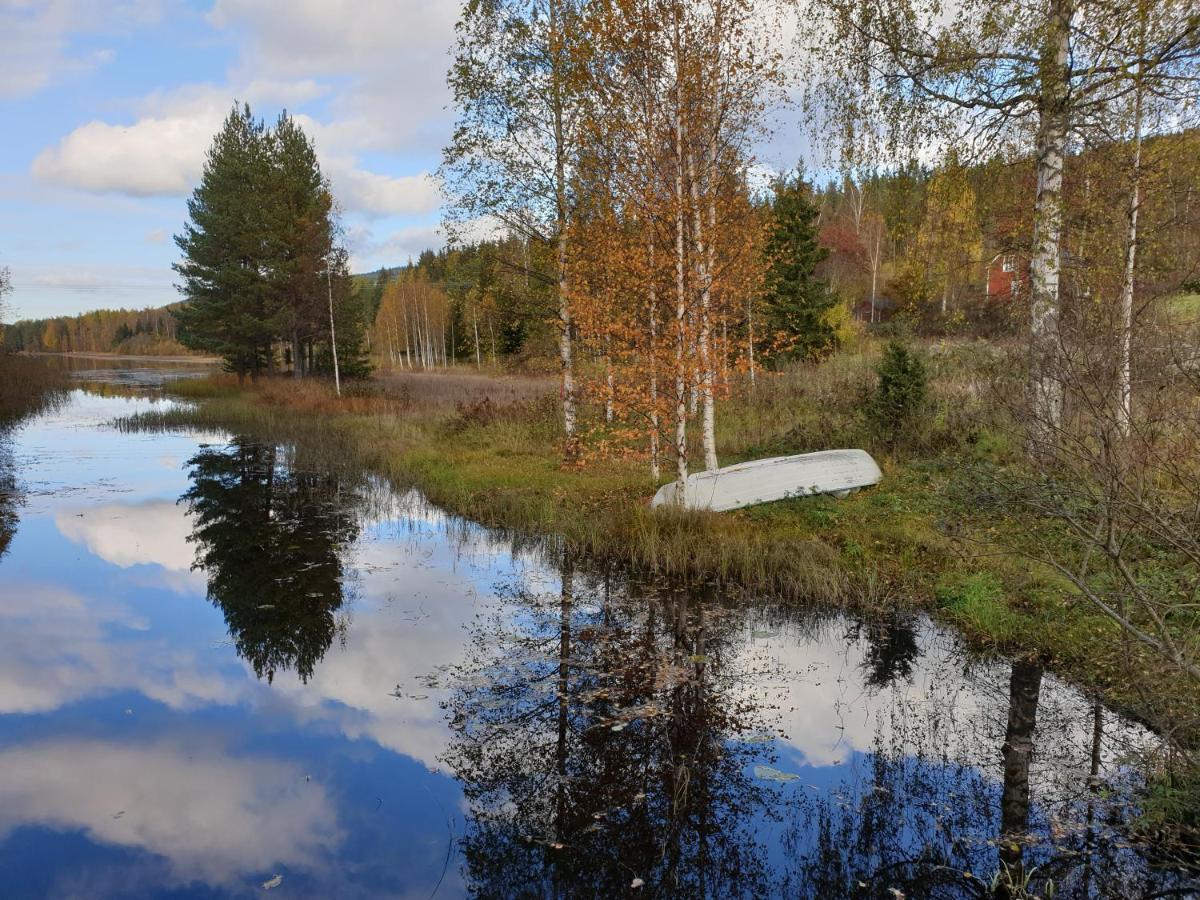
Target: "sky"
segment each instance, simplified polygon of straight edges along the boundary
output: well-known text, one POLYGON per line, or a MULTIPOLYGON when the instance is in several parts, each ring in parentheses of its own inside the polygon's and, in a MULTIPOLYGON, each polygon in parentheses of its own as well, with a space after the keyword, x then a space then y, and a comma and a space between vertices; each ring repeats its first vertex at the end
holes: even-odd
POLYGON ((0 0, 0 265, 11 269, 14 291, 9 299, 17 318, 71 314, 99 307, 142 308, 179 300, 171 265, 179 256, 171 237, 185 225, 187 198, 199 177, 207 147, 235 100, 249 102, 256 114, 272 121, 283 108, 295 115, 313 139, 343 213, 347 242, 356 272, 402 263, 425 248, 441 246, 439 189, 433 177, 453 122, 445 80, 459 0, 0 0))

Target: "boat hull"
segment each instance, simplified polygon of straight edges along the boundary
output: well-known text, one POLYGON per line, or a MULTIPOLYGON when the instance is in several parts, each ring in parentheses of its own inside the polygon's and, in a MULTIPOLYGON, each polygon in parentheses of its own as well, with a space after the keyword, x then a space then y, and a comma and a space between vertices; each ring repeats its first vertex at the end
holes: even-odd
MULTIPOLYGON (((882 473, 871 455, 860 449, 842 449, 746 462, 709 472, 696 473, 688 477, 684 489, 683 508, 699 510, 724 511, 792 497, 826 494, 842 497, 857 489, 878 483, 882 473)), ((659 488, 651 503, 652 507, 676 505, 677 483, 673 482, 659 488)))

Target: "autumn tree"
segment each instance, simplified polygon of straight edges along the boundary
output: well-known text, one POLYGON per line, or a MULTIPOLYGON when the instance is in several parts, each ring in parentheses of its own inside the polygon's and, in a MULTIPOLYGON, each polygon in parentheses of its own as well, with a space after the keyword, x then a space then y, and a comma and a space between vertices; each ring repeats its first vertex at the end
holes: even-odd
POLYGON ((1031 277, 1029 399, 1036 420, 1047 428, 1031 435, 1031 448, 1044 442, 1061 424, 1063 392, 1059 377, 1060 323, 1060 264, 1063 254, 1063 175, 1073 136, 1085 134, 1106 120, 1113 103, 1132 92, 1132 71, 1145 89, 1177 90, 1181 78, 1200 61, 1200 24, 1190 4, 1173 0, 1154 2, 1155 27, 1137 44, 1136 10, 1093 0, 1045 0, 1034 7, 969 0, 948 13, 937 0, 905 0, 882 9, 871 0, 825 0, 801 3, 802 41, 811 78, 810 107, 835 123, 852 142, 889 155, 957 143, 970 151, 1014 148, 1035 157, 1037 187, 1034 201, 1031 277))
POLYGON ((952 154, 946 164, 934 174, 927 188, 924 216, 916 239, 916 251, 925 262, 928 274, 940 296, 940 314, 945 317, 953 303, 957 302, 979 265, 982 252, 982 241, 977 215, 975 194, 956 155, 952 154))

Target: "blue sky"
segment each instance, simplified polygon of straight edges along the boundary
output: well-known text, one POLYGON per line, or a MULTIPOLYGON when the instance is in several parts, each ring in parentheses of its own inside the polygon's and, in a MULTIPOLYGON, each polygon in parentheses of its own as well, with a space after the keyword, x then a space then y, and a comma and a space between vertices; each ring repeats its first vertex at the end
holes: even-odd
POLYGON ((300 119, 315 141, 341 207, 356 270, 403 262, 427 246, 440 246, 438 189, 431 178, 451 124, 444 78, 458 5, 455 0, 0 0, 0 109, 4 138, 0 143, 0 264, 12 270, 14 292, 10 299, 18 318, 73 313, 97 307, 145 307, 178 300, 170 267, 178 254, 171 238, 185 223, 187 196, 199 176, 205 149, 235 99, 249 101, 257 113, 271 119, 285 107, 300 119))

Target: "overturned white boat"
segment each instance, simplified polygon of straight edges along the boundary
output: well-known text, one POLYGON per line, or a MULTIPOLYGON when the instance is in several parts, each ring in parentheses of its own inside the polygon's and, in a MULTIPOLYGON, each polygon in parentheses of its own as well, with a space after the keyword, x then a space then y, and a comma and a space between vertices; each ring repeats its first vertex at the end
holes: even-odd
MULTIPOLYGON (((685 482, 683 504, 686 509, 722 511, 793 497, 826 494, 843 497, 857 489, 879 483, 882 473, 872 456, 860 449, 841 449, 751 461, 690 475, 685 482)), ((661 486, 651 502, 652 508, 677 504, 677 481, 661 486)))

